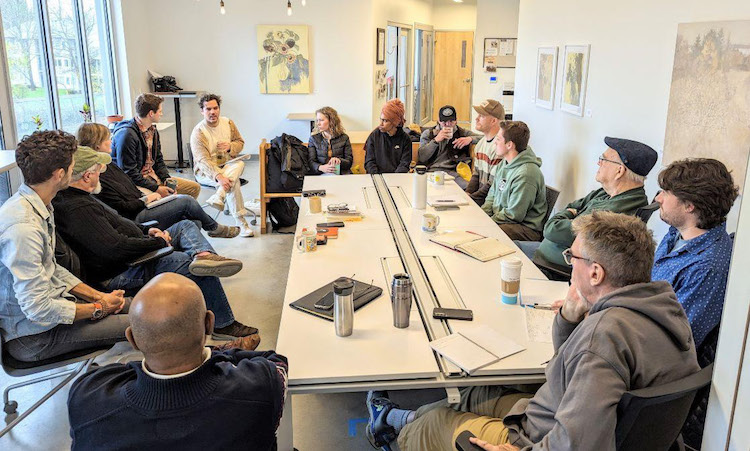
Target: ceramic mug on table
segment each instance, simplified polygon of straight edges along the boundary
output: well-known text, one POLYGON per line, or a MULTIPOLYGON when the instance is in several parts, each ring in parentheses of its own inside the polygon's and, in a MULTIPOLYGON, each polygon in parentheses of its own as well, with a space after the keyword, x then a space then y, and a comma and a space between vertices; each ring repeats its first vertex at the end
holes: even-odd
POLYGON ((313 252, 317 250, 317 230, 309 230, 305 228, 302 230, 302 234, 295 237, 297 249, 302 252, 313 252))
POLYGON ((422 230, 426 232, 435 232, 437 227, 439 224, 440 220, 439 216, 432 214, 424 214, 422 222, 422 230))
POLYGON ((447 174, 443 171, 437 171, 430 173, 430 180, 433 184, 438 185, 443 185, 445 180, 445 175, 447 174))

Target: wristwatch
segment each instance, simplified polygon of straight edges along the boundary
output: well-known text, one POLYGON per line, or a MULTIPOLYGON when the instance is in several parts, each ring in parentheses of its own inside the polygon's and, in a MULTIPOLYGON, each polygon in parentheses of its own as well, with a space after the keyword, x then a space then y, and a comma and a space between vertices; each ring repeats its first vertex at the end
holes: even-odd
POLYGON ((92 315, 92 320, 98 320, 102 318, 103 318, 104 314, 103 308, 101 303, 97 302, 93 303, 95 309, 92 315))

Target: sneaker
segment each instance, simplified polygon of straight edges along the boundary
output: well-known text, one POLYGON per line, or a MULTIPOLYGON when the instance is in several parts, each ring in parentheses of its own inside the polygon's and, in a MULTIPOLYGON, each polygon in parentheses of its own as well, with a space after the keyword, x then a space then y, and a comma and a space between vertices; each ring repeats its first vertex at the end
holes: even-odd
POLYGON ((260 199, 256 199, 252 201, 246 201, 244 204, 245 209, 251 211, 257 215, 259 215, 261 210, 260 199))
POLYGON ((190 273, 196 276, 228 277, 237 273, 242 269, 243 265, 241 261, 224 257, 212 253, 194 257, 189 266, 190 273))
POLYGON ((238 225, 240 229, 239 237, 252 237, 254 236, 254 232, 247 222, 243 217, 239 217, 237 220, 238 225))
POLYGON ((380 448, 385 451, 390 451, 391 449, 389 444, 397 438, 397 435, 394 428, 386 423, 386 419, 389 411, 394 408, 398 408, 398 406, 387 398, 387 392, 381 391, 368 391, 366 404, 369 416, 369 420, 366 429, 366 436, 371 445, 375 448, 380 448))
POLYGON ((239 227, 233 226, 227 226, 220 223, 215 230, 207 232, 209 237, 216 238, 233 238, 239 235, 241 231, 239 227))
POLYGON ((231 349, 237 348, 249 351, 252 351, 256 349, 260 343, 260 336, 258 334, 254 334, 247 336, 228 341, 213 348, 218 351, 223 351, 231 349))
POLYGON ((225 204, 224 199, 217 193, 208 198, 206 201, 206 204, 220 211, 224 211, 225 204))
POLYGON ((228 326, 221 328, 215 328, 212 334, 212 338, 216 339, 231 340, 247 337, 258 334, 258 329, 253 327, 246 326, 236 320, 228 326))

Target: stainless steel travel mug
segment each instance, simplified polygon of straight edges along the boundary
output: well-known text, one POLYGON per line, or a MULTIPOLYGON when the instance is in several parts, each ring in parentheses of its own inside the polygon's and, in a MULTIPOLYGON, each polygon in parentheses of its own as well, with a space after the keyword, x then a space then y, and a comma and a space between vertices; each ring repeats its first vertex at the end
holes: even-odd
POLYGON ((345 337, 351 335, 353 331, 353 320, 354 308, 353 301, 354 283, 351 278, 342 277, 333 282, 334 302, 334 312, 333 312, 336 335, 341 337, 345 337))
POLYGON ((412 283, 410 275, 403 273, 393 275, 391 290, 391 297, 393 312, 393 325, 398 328, 408 328, 410 320, 410 316, 412 299, 412 283))

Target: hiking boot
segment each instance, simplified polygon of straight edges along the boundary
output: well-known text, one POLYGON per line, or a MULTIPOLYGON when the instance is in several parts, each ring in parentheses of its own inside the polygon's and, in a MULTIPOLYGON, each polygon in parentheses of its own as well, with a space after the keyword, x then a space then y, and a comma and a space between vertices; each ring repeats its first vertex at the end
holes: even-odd
POLYGON ((375 448, 380 448, 385 451, 390 451, 390 447, 389 443, 397 439, 397 435, 395 429, 386 422, 387 416, 389 411, 394 408, 398 408, 398 406, 387 398, 387 392, 381 391, 369 391, 367 397, 366 401, 369 419, 366 429, 366 436, 371 445, 375 448))
POLYGON ((233 238, 239 235, 241 231, 239 227, 233 226, 228 226, 219 224, 217 228, 211 231, 207 232, 209 237, 216 238, 233 238))
POLYGON ((206 204, 211 207, 215 208, 216 210, 223 211, 225 206, 225 202, 223 198, 217 192, 206 200, 206 204))
POLYGON ((228 341, 213 348, 218 351, 223 351, 231 349, 237 348, 249 351, 252 351, 256 349, 260 343, 260 336, 258 334, 254 334, 247 336, 228 341))
POLYGON ((228 326, 221 328, 215 328, 212 334, 212 338, 216 339, 231 340, 238 338, 250 336, 258 334, 258 329, 253 327, 247 326, 235 320, 233 323, 228 326))
POLYGON ((241 261, 224 257, 211 253, 194 257, 189 266, 190 273, 196 276, 228 277, 237 273, 242 269, 243 265, 241 261))

